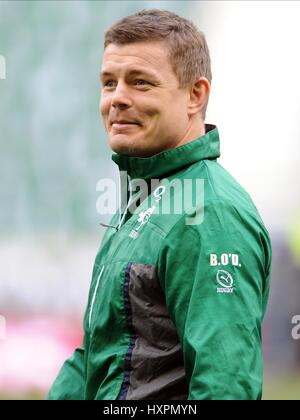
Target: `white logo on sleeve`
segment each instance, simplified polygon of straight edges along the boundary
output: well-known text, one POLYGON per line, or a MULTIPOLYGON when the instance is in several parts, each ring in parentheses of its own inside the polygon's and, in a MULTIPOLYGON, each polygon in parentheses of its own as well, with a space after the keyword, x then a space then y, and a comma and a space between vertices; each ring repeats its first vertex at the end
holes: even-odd
POLYGON ((222 286, 221 288, 217 288, 217 293, 233 293, 234 290, 233 287, 234 280, 231 274, 224 270, 219 270, 217 273, 217 281, 220 286, 222 286))

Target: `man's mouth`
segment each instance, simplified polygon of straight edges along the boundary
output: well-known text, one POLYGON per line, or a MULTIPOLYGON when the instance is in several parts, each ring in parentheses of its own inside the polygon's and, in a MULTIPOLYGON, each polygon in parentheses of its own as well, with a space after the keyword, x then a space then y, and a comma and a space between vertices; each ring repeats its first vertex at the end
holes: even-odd
POLYGON ((129 129, 135 126, 140 126, 140 124, 139 123, 135 121, 123 120, 114 120, 112 123, 112 128, 113 128, 118 131, 121 131, 129 129))

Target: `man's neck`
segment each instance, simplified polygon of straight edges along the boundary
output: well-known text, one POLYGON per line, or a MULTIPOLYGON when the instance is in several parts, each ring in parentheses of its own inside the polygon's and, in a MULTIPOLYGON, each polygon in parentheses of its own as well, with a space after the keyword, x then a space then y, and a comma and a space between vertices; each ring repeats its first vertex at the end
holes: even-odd
POLYGON ((205 135, 205 123, 201 120, 198 124, 193 126, 189 128, 184 136, 174 147, 178 147, 188 143, 196 139, 205 135))

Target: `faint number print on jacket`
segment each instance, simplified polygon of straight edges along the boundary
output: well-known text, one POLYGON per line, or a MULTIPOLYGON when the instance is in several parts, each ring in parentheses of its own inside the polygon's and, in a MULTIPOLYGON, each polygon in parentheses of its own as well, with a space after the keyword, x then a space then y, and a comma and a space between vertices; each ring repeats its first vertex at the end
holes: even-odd
POLYGON ((0 55, 0 80, 5 80, 6 78, 6 60, 4 56, 0 55))
POLYGON ((6 339, 6 321, 5 317, 0 315, 0 341, 6 339))
POLYGON ((292 330, 292 338, 295 340, 299 340, 300 338, 300 315, 295 315, 292 319, 292 324, 294 324, 295 325, 292 330))

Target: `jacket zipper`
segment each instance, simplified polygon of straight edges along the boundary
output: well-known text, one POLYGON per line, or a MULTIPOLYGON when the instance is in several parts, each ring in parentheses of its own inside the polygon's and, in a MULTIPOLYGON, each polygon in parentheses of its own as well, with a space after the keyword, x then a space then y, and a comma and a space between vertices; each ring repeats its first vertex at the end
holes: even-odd
POLYGON ((95 289, 93 295, 90 309, 89 316, 89 330, 91 327, 92 317, 93 309, 97 292, 98 290, 100 280, 102 276, 104 270, 104 266, 103 266, 98 277, 95 289))
MULTIPOLYGON (((129 175, 127 175, 127 179, 129 186, 129 193, 130 195, 124 212, 122 216, 122 212, 121 205, 123 203, 120 203, 120 213, 119 222, 116 228, 118 232, 118 230, 120 230, 122 223, 127 214, 129 206, 130 206, 132 199, 133 193, 132 195, 131 183, 129 175)), ((120 181, 120 191, 122 186, 120 181)), ((121 197, 120 200, 121 202, 121 197)))

